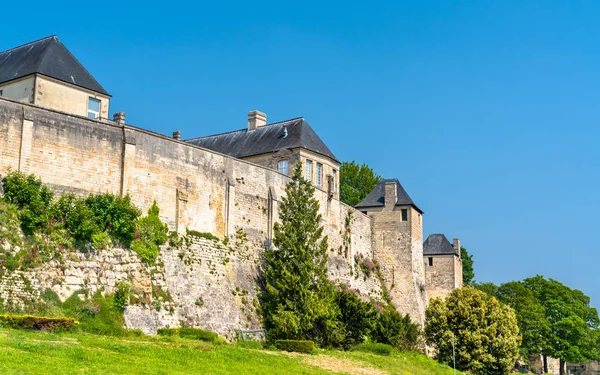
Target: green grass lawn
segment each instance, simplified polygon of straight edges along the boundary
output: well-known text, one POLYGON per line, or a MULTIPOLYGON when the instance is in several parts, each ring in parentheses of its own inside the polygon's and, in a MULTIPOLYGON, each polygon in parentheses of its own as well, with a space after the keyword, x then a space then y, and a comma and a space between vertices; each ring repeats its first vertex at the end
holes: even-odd
POLYGON ((119 338, 86 334, 56 334, 0 329, 0 374, 177 374, 351 374, 370 375, 391 374, 414 375, 451 375, 453 370, 422 355, 410 353, 398 353, 389 357, 357 352, 320 351, 316 354, 306 355, 274 351, 245 349, 234 344, 213 344, 176 337, 135 337, 119 338))

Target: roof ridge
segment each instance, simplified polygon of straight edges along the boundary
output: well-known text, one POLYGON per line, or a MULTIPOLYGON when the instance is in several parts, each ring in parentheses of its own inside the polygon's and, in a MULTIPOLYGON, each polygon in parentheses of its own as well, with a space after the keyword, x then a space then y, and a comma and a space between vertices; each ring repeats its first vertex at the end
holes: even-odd
POLYGON ((0 52, 1 53, 9 52, 20 48, 28 46, 28 45, 37 43, 47 39, 54 38, 58 39, 56 35, 54 34, 49 36, 33 41, 14 47, 8 49, 0 52))
MULTIPOLYGON (((230 134, 247 130, 247 128, 244 128, 236 130, 209 135, 192 138, 185 140, 186 142, 195 140, 219 136, 227 134, 230 134)), ((292 121, 297 120, 304 119, 304 117, 296 117, 298 118, 294 118, 264 125, 257 128, 256 130, 270 126, 292 121)))
MULTIPOLYGON (((58 38, 58 37, 54 35, 54 39, 58 42, 75 61, 76 63, 80 65, 83 69, 94 82, 107 93, 109 93, 104 88, 87 69, 71 52, 58 38)), ((43 58, 41 62, 40 63, 40 67, 47 55, 45 53, 43 58)), ((78 85, 80 84, 72 82, 75 84, 78 85)))

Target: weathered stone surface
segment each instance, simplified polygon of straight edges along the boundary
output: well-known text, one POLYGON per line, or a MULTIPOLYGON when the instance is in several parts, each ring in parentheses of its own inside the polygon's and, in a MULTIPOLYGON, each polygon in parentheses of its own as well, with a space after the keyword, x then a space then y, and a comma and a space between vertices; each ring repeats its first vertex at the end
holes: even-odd
MULTIPOLYGON (((141 306, 127 321, 128 326, 148 328, 186 323, 202 326, 227 335, 233 328, 260 327, 260 322, 245 305, 255 298, 256 274, 262 248, 271 241, 273 223, 278 220, 278 206, 289 178, 268 168, 205 150, 175 139, 130 126, 87 119, 0 98, 0 178, 11 168, 36 175, 57 192, 130 194, 135 205, 146 211, 155 200, 161 209, 161 218, 172 229, 184 234, 187 228, 211 233, 222 239, 229 236, 233 253, 222 245, 198 242, 179 258, 179 250, 163 249, 158 263, 165 265, 154 271, 143 266, 132 252, 117 249, 79 256, 54 269, 49 264, 46 270, 26 277, 39 280, 40 287, 51 287, 64 299, 82 285, 92 292, 101 289, 110 292, 119 281, 130 279, 133 286, 140 294, 151 297, 153 287, 157 285, 169 291, 174 304, 163 303, 158 311, 149 304, 143 318, 141 306), (246 292, 246 304, 237 292, 237 288, 246 292), (157 321, 153 327, 143 325, 149 320, 157 321), (204 304, 195 304, 201 295, 204 304)), ((360 290, 362 295, 376 297, 382 293, 379 282, 356 269, 354 258, 359 256, 380 261, 384 279, 402 313, 408 313, 421 324, 426 297, 422 289, 423 279, 421 217, 415 211, 410 214, 410 225, 399 222, 396 214, 386 214, 374 225, 371 218, 329 197, 326 191, 317 189, 315 196, 320 203, 323 227, 331 249, 329 266, 330 278, 360 290)), ((0 294, 20 293, 18 288, 2 284, 0 294)))

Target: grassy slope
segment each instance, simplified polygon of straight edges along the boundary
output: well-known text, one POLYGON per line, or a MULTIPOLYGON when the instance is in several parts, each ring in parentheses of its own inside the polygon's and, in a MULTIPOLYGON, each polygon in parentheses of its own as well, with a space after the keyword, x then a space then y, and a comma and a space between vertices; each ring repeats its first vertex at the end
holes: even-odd
POLYGON ((451 375, 452 370, 424 356, 404 353, 389 357, 384 357, 366 353, 325 351, 317 355, 286 354, 281 352, 245 349, 234 345, 215 345, 197 341, 165 337, 118 338, 79 334, 53 334, 0 329, 0 374, 208 374, 330 374, 335 373, 368 374, 451 375))

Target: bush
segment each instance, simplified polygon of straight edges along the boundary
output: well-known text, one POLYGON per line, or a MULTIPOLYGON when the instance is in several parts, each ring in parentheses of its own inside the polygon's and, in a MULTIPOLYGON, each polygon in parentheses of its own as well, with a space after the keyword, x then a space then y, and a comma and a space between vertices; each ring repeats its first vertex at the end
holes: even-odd
POLYGON ((155 201, 148 211, 148 215, 139 219, 136 225, 135 239, 131 244, 131 249, 140 255, 147 263, 151 264, 155 262, 159 254, 159 246, 165 244, 168 238, 168 226, 161 221, 159 217, 159 209, 155 201))
POLYGON ((117 288, 114 294, 114 302, 115 306, 119 311, 123 312, 127 306, 129 301, 131 288, 130 285, 124 282, 120 282, 117 284, 117 288))
POLYGON ((162 328, 157 330, 157 334, 164 336, 178 336, 184 338, 192 339, 215 343, 219 343, 223 340, 217 334, 211 331, 201 329, 197 328, 189 328, 184 327, 180 328, 162 328))
POLYGON ((55 318, 37 316, 27 315, 0 315, 0 326, 16 329, 18 329, 52 331, 66 331, 76 326, 80 323, 72 318, 63 317, 55 318))
POLYGON ((140 211, 132 203, 129 195, 122 197, 107 193, 99 195, 90 195, 85 201, 86 206, 92 211, 94 217, 100 228, 100 231, 107 231, 111 236, 125 245, 129 246, 134 238, 136 230, 136 221, 140 215, 140 211))
POLYGON ((219 241, 219 238, 215 236, 211 233, 205 232, 200 232, 195 230, 191 230, 186 228, 186 235, 191 237, 195 237, 199 239, 202 238, 215 241, 219 241))
POLYGON ((393 304, 389 303, 380 310, 379 318, 372 336, 373 341, 388 344, 401 350, 416 350, 419 344, 421 337, 421 331, 418 325, 414 324, 411 320, 408 314, 402 316, 393 304))
POLYGON ((197 328, 180 328, 179 332, 179 336, 183 338, 188 338, 193 339, 210 342, 219 342, 219 336, 214 332, 197 328))
POLYGON ((335 302, 339 308, 341 314, 338 318, 342 323, 345 334, 345 338, 342 344, 345 350, 353 346, 362 342, 365 337, 370 337, 373 330, 375 329, 378 317, 377 312, 373 304, 363 301, 355 294, 350 291, 338 290, 335 296, 335 302))
POLYGON ((148 240, 144 239, 135 239, 130 245, 131 250, 135 251, 146 263, 150 264, 154 264, 159 254, 159 247, 154 243, 148 240))
POLYGON ((76 241, 93 241, 95 236, 101 233, 99 222, 90 208, 86 204, 84 199, 79 198, 72 194, 65 194, 53 203, 50 209, 50 213, 52 222, 62 224, 70 233, 76 241))
POLYGON ((280 350, 291 352, 307 353, 311 353, 315 348, 314 342, 306 340, 276 340, 275 343, 276 348, 280 350))
POLYGON ((373 353, 375 354, 388 356, 391 355, 394 349, 391 345, 379 343, 364 343, 355 346, 350 349, 352 351, 356 351, 373 353))
POLYGON ((161 328, 157 330, 157 334, 163 336, 179 336, 179 328, 161 328))
POLYGON ((26 175, 18 171, 10 171, 2 180, 4 192, 3 201, 15 204, 19 209, 19 217, 23 231, 27 234, 32 234, 35 230, 44 229, 48 224, 48 217, 47 210, 53 197, 52 191, 33 175, 26 175))

